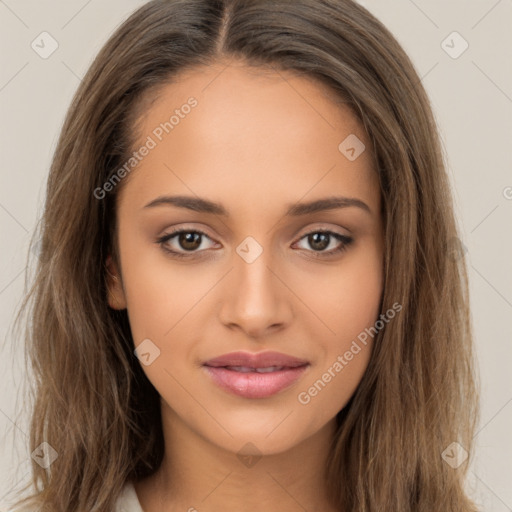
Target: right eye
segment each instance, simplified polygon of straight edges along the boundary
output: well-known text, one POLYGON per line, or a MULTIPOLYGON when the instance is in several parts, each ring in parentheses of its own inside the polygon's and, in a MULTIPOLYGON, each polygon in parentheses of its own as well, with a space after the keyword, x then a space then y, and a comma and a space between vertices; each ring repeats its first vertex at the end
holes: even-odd
POLYGON ((178 257, 187 257, 199 252, 203 252, 205 249, 199 250, 203 245, 204 237, 209 238, 207 234, 200 230, 182 229, 178 229, 159 237, 156 241, 162 248, 166 252, 178 257))

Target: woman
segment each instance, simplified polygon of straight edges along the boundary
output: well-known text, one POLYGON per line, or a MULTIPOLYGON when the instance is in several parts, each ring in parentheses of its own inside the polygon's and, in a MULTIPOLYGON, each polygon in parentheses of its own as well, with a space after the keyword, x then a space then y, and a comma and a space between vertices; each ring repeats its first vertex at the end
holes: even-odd
POLYGON ((82 82, 65 121, 49 177, 37 278, 24 308, 32 314, 27 347, 38 382, 31 429, 34 495, 25 505, 65 511, 170 510, 475 511, 463 488, 477 414, 465 262, 458 250, 457 228, 436 126, 426 93, 408 57, 387 29, 366 10, 350 0, 250 1, 151 1, 135 12, 106 43, 82 82))

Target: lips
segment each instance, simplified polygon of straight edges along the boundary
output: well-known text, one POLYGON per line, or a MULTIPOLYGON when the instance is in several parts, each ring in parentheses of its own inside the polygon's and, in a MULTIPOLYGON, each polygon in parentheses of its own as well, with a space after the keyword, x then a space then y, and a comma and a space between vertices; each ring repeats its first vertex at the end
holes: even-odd
POLYGON ((235 352, 211 359, 203 363, 203 367, 214 383, 224 390, 236 395, 248 398, 263 398, 271 396, 289 387, 301 377, 309 365, 308 361, 277 352, 263 352, 259 353, 235 352))
POLYGON ((224 368, 232 371, 236 371, 242 373, 248 373, 252 372, 261 373, 267 373, 282 370, 289 367, 279 366, 274 366, 258 368, 254 367, 238 366, 225 366, 224 368))
POLYGON ((308 364, 308 361, 281 353, 275 352, 262 352, 258 353, 240 352, 232 352, 206 361, 204 365, 212 367, 241 367, 259 369, 272 367, 287 368, 294 368, 308 364))

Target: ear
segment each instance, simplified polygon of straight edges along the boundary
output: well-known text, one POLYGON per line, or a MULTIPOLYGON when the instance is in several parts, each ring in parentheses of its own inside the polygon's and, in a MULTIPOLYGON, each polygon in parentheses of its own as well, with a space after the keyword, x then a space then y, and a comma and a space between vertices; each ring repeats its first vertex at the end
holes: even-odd
POLYGON ((105 268, 106 270, 105 274, 108 297, 108 304, 112 309, 121 310, 127 307, 125 295, 121 280, 121 276, 116 264, 113 260, 112 256, 109 254, 106 260, 105 268))

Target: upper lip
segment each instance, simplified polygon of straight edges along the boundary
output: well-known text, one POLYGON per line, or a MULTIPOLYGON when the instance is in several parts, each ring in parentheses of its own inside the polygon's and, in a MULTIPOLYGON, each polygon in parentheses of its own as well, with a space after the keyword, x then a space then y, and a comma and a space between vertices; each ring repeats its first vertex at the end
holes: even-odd
POLYGON ((204 366, 216 367, 235 366, 254 368, 283 367, 298 367, 308 364, 308 361, 282 353, 269 351, 256 353, 238 351, 226 354, 220 356, 209 360, 203 363, 204 366))

